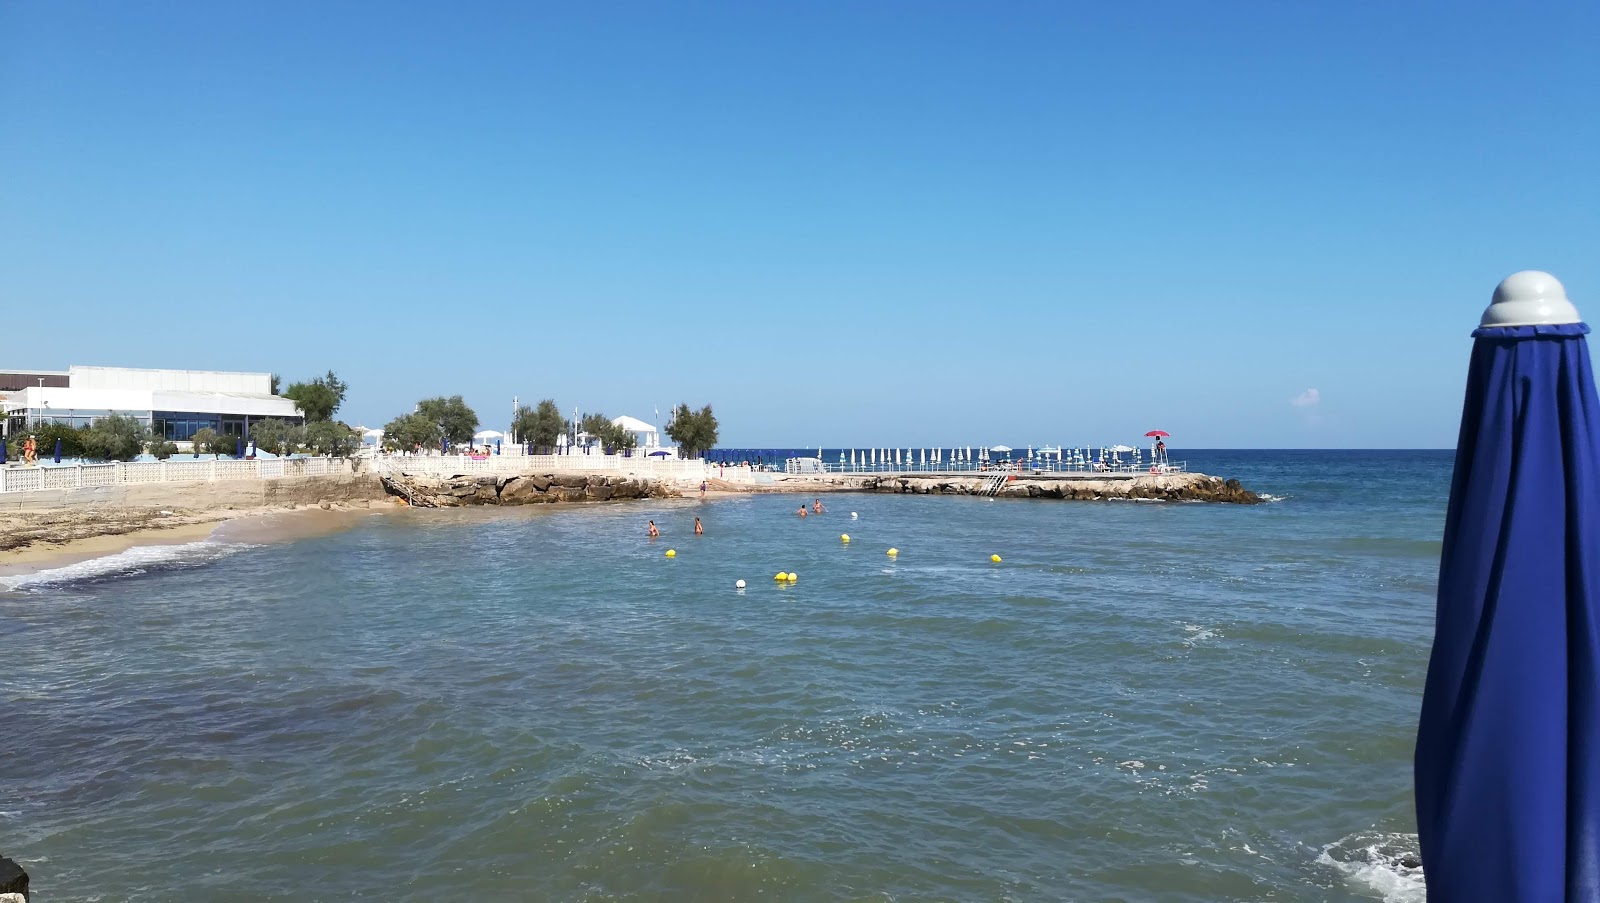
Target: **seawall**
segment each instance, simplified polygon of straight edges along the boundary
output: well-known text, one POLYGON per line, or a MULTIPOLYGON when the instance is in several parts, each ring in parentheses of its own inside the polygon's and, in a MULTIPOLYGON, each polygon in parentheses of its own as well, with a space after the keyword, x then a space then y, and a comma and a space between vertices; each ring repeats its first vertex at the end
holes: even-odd
POLYGON ((476 474, 445 476, 394 474, 388 475, 392 491, 416 505, 427 507, 448 507, 590 502, 635 499, 675 497, 678 493, 669 485, 659 480, 612 474, 529 474, 476 474))
POLYGON ((154 482, 68 489, 0 493, 0 513, 78 508, 209 509, 281 507, 382 500, 386 495, 377 478, 369 473, 299 477, 183 482, 154 482))

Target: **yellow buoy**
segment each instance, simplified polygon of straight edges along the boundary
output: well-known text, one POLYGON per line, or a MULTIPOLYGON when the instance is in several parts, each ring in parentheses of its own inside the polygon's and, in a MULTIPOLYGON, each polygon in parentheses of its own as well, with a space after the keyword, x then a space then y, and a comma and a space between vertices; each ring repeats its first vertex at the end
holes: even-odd
POLYGON ((896 548, 890 548, 887 553, 891 557, 899 555, 899 550, 896 548))
POLYGON ((845 534, 841 534, 841 541, 845 543, 851 542, 849 534, 845 534))
POLYGON ((675 558, 676 554, 675 550, 670 549, 665 552, 665 558, 675 558))
POLYGON ((798 580, 798 576, 796 572, 791 572, 786 575, 787 582, 795 582, 798 580))
POLYGON ((995 563, 1000 563, 1003 559, 997 554, 992 554, 990 560, 995 563))
POLYGON ((787 579, 787 574, 784 572, 780 572, 775 575, 775 582, 785 582, 787 579))

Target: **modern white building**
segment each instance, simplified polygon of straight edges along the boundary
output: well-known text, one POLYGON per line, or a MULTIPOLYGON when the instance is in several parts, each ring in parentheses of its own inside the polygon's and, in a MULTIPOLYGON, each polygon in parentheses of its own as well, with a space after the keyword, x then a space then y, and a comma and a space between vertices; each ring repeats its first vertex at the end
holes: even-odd
POLYGON ((79 426, 92 424, 97 418, 113 414, 133 416, 149 426, 156 437, 185 442, 200 429, 209 428, 226 435, 248 436, 250 423, 268 418, 300 423, 304 417, 292 400, 272 394, 271 373, 262 373, 71 366, 62 380, 60 372, 6 372, 0 390, 20 386, 0 393, 7 435, 14 435, 38 423, 53 421, 79 426))

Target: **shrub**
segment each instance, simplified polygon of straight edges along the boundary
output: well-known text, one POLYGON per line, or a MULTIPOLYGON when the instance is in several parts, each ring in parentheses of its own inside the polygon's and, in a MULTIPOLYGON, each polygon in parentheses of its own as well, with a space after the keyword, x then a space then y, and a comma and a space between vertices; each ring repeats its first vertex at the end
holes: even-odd
POLYGON ((131 416, 121 415, 110 415, 96 419, 93 425, 82 431, 84 450, 88 455, 110 460, 130 460, 140 453, 149 437, 149 431, 143 422, 131 416))

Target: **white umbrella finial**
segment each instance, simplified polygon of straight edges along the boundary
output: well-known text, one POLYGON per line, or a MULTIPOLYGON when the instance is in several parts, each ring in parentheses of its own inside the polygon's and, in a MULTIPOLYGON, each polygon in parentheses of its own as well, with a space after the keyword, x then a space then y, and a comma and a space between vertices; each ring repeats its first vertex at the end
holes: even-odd
POLYGON ((1563 285, 1551 274, 1534 270, 1516 272, 1506 278, 1496 287, 1491 303, 1482 316, 1480 327, 1495 327, 1574 324, 1582 321, 1577 310, 1567 297, 1563 285))

